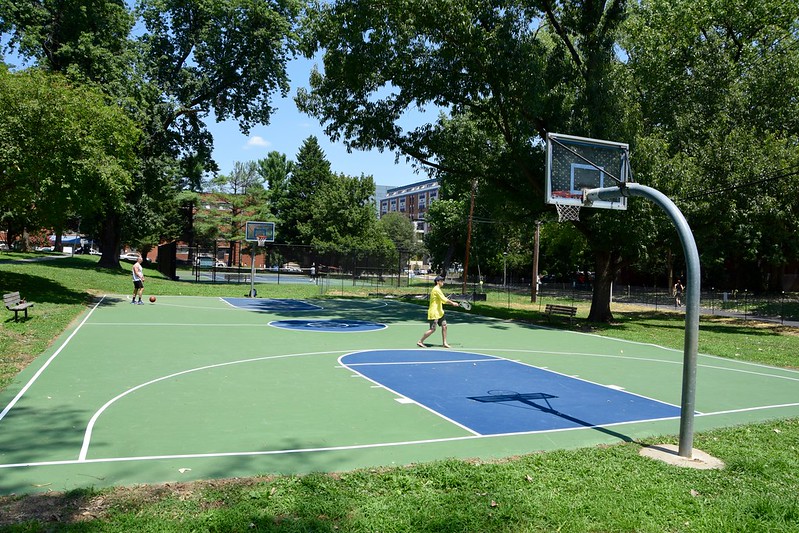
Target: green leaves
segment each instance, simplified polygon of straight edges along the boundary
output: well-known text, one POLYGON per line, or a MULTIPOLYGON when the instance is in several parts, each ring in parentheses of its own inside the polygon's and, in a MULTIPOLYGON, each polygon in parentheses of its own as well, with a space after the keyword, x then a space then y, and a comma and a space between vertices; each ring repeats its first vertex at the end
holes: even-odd
POLYGON ((296 164, 290 165, 291 173, 281 188, 272 190, 280 224, 278 238, 285 243, 311 245, 318 249, 358 250, 385 249, 387 242, 386 236, 377 230, 376 209, 371 199, 375 189, 372 176, 352 177, 333 173, 317 139, 313 136, 306 139, 297 155, 296 164))
POLYGON ((174 104, 175 117, 188 113, 201 113, 204 117, 212 108, 218 121, 236 117, 245 135, 254 124, 267 124, 273 111, 271 99, 276 92, 286 96, 289 87, 285 66, 293 51, 293 26, 301 4, 294 0, 225 0, 213 2, 199 2, 191 0, 142 0, 139 11, 147 31, 142 38, 148 75, 174 104))
POLYGON ((637 143, 638 177, 673 197, 690 221, 710 279, 718 286, 781 289, 781 280, 769 271, 798 258, 795 231, 783 222, 798 217, 795 195, 784 194, 799 166, 799 104, 794 96, 799 93, 799 53, 796 48, 796 23, 799 18, 799 6, 774 0, 736 6, 733 10, 724 2, 669 2, 653 0, 641 3, 633 12, 624 42, 628 46, 630 71, 639 96, 643 121, 637 143))
POLYGON ((136 149, 141 132, 120 108, 106 104, 104 95, 87 88, 71 85, 62 76, 31 70, 15 74, 0 69, 0 169, 0 188, 8 192, 0 200, 3 211, 22 207, 29 223, 46 227, 61 226, 69 215, 90 217, 106 209, 119 209, 123 204, 125 196, 133 187, 133 174, 137 167, 136 149))

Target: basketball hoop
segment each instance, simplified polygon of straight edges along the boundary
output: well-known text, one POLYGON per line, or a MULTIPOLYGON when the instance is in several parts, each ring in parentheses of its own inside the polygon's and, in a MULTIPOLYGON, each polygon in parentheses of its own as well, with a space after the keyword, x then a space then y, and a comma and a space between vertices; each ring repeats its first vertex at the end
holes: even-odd
POLYGON ((579 215, 581 207, 580 205, 566 204, 556 203, 555 205, 557 210, 559 222, 572 221, 579 221, 579 215))
POLYGON ((261 235, 257 236, 257 243, 259 247, 265 247, 267 242, 267 237, 265 236, 259 236, 261 235))

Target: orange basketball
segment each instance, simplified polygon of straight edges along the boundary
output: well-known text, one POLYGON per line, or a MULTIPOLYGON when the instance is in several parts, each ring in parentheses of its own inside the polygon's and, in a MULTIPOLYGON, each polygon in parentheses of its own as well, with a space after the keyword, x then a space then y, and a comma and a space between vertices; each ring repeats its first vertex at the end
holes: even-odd
POLYGON ((154 296, 150 296, 149 299, 150 302, 152 303, 156 302, 156 297, 154 296))

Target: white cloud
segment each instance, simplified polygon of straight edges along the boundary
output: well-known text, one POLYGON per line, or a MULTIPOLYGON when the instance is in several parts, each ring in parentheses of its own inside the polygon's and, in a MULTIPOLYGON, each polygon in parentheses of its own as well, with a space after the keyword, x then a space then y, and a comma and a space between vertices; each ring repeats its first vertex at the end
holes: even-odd
POLYGON ((244 148, 246 149, 253 148, 265 148, 271 146, 271 143, 262 137, 260 136, 251 136, 248 140, 244 148))

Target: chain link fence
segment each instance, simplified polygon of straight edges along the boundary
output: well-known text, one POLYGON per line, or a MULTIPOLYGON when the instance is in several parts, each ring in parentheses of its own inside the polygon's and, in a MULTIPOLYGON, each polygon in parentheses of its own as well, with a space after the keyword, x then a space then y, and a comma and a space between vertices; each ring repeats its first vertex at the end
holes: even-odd
MULTIPOLYGON (((777 294, 771 293, 752 293, 747 290, 724 291, 711 289, 701 291, 700 302, 701 313, 708 315, 730 316, 746 319, 757 319, 784 322, 799 322, 799 293, 782 292, 777 294)), ((612 303, 639 305, 658 310, 676 310, 680 309, 671 291, 663 287, 648 287, 614 284, 612 291, 612 303)), ((560 283, 540 284, 538 294, 540 298, 589 302, 593 299, 593 291, 590 285, 560 283)))
MULTIPOLYGON (((345 295, 354 291, 379 296, 426 295, 432 286, 436 272, 413 268, 410 254, 403 252, 378 257, 361 251, 320 250, 310 246, 269 244, 264 248, 256 248, 254 270, 249 244, 234 252, 227 243, 217 243, 212 247, 176 247, 177 279, 211 283, 250 284, 254 273, 254 283, 314 283, 319 286, 319 293, 345 295)), ((700 299, 701 313, 705 314, 785 322, 799 322, 799 293, 755 293, 744 290, 723 291, 713 289, 701 291, 700 299)), ((493 277, 485 277, 477 266, 464 283, 462 270, 448 272, 445 293, 469 293, 476 300, 531 297, 531 276, 510 271, 493 277)), ((679 310, 669 289, 662 287, 648 287, 613 284, 612 303, 640 305, 656 310, 679 310)), ((589 303, 593 297, 592 284, 575 282, 543 283, 538 286, 537 301, 552 300, 589 303)))

